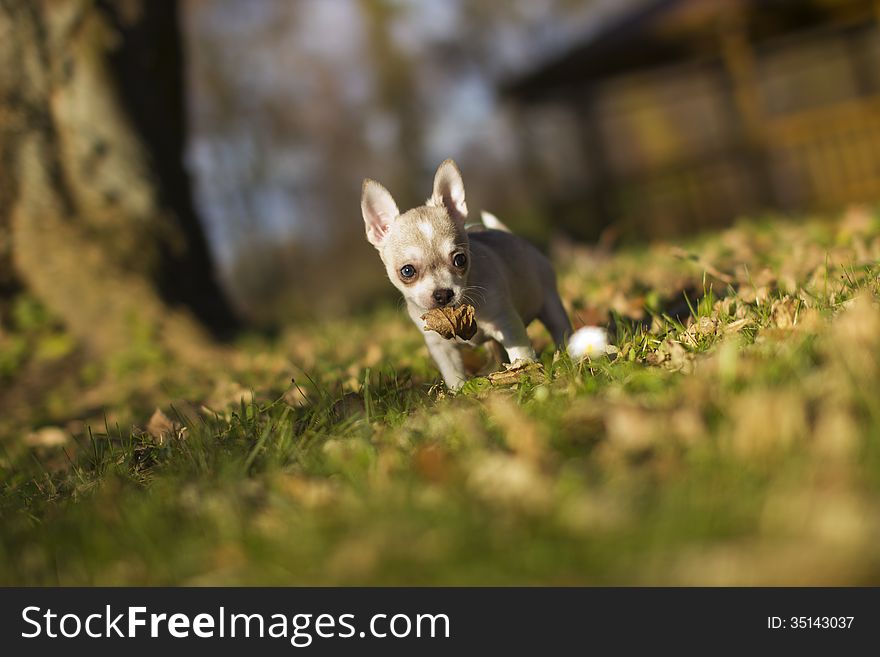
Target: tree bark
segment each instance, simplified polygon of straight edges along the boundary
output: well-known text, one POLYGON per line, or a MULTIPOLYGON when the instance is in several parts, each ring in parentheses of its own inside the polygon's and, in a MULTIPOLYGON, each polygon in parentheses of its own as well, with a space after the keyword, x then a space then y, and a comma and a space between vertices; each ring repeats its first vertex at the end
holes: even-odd
POLYGON ((201 340, 201 324, 221 333, 235 328, 234 316, 214 279, 211 261, 191 198, 189 180, 182 159, 186 130, 183 87, 183 58, 175 2, 138 0, 0 0, 0 296, 23 286, 43 301, 85 343, 101 351, 124 349, 133 336, 151 331, 176 352, 175 341, 201 340))

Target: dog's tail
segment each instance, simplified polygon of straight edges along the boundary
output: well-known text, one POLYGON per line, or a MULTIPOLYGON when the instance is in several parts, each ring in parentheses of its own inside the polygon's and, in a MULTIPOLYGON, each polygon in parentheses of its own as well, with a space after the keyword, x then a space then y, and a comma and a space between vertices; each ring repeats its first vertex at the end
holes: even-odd
POLYGON ((481 212, 482 223, 487 229, 503 231, 508 233, 512 232, 498 217, 491 213, 485 210, 481 212))

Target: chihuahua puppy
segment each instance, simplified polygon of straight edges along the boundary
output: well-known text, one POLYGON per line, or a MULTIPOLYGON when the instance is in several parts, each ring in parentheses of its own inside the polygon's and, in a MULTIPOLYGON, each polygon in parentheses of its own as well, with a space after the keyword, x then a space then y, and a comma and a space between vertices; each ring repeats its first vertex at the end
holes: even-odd
MULTIPOLYGON (((422 315, 434 308, 470 303, 474 306, 478 332, 468 343, 477 344, 491 339, 499 343, 511 362, 536 359, 525 327, 536 317, 546 326, 558 346, 562 347, 572 328, 557 291, 555 273, 548 259, 527 241, 514 235, 493 215, 483 212, 481 224, 467 225, 468 214, 462 177, 455 163, 449 158, 436 170, 432 194, 425 204, 401 214, 390 193, 379 183, 368 179, 363 182, 361 205, 367 239, 378 251, 390 280, 403 294, 410 317, 419 328, 423 328, 422 315)), ((433 331, 424 333, 428 348, 449 389, 459 389, 466 379, 465 368, 455 340, 447 340, 433 331)))

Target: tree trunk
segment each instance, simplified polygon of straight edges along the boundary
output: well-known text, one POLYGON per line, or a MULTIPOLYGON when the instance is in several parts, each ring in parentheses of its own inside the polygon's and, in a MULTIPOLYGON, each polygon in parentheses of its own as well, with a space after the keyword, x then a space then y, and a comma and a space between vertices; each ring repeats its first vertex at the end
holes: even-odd
POLYGON ((234 328, 234 318, 215 280, 204 236, 193 208, 188 177, 182 162, 185 133, 182 54, 175 2, 138 0, 0 0, 0 296, 23 286, 40 298, 85 343, 103 352, 124 348, 135 334, 154 333, 175 352, 179 338, 200 339, 201 330, 193 316, 217 332, 234 328))

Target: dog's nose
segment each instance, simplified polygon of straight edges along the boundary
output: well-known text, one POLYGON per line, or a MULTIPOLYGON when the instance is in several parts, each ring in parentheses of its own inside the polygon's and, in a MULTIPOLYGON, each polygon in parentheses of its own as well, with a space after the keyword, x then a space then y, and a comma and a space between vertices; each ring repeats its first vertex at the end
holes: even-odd
POLYGON ((434 301, 441 307, 446 305, 453 299, 454 293, 452 289, 436 289, 432 295, 434 301))

